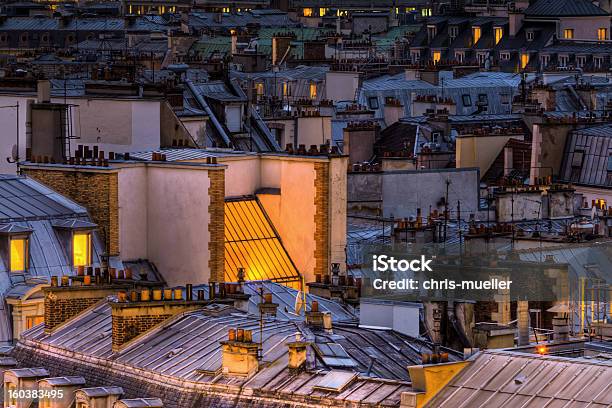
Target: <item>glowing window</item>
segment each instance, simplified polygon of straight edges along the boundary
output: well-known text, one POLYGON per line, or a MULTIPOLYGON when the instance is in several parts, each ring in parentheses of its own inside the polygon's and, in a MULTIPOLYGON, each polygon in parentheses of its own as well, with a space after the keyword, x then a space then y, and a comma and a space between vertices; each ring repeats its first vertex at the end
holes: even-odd
POLYGON ((258 97, 259 97, 263 96, 264 92, 264 84, 262 83, 257 83, 256 86, 256 93, 258 97))
POLYGON ((434 51, 433 54, 433 63, 436 64, 441 60, 441 52, 439 51, 434 51))
POLYGON ((598 40, 603 41, 607 39, 607 29, 605 28, 599 28, 597 32, 598 36, 598 40))
POLYGON ((473 27, 472 29, 473 39, 473 43, 474 45, 478 42, 481 37, 481 28, 479 27, 473 27))
POLYGON ((316 83, 311 83, 309 89, 309 95, 311 99, 315 99, 317 96, 317 87, 316 83))
POLYGON ((523 53, 525 54, 521 54, 521 68, 523 69, 528 65, 529 61, 529 54, 523 53))
POLYGON ((322 17, 326 15, 327 11, 327 9, 325 8, 319 8, 319 15, 322 17))
POLYGON ((503 28, 501 27, 495 27, 494 31, 495 37, 495 44, 498 44, 501 40, 503 36, 503 28))
POLYGON ((10 238, 10 272, 24 272, 27 268, 27 260, 28 256, 27 243, 28 242, 27 238, 10 238))
POLYGON ((565 29, 564 32, 564 39, 573 39, 574 37, 574 29, 565 29))
POLYGON ((86 233, 78 232, 73 235, 73 266, 86 266, 91 264, 91 233, 87 232, 86 233))
POLYGON ((313 9, 311 8, 304 8, 303 11, 303 15, 306 17, 311 17, 313 14, 313 9))
POLYGON ((432 12, 431 8, 424 8, 420 10, 423 17, 427 17, 432 15, 432 12))
POLYGON ((282 93, 284 97, 288 96, 288 84, 287 82, 283 82, 282 91, 282 93))
POLYGON ((26 329, 29 329, 40 324, 44 322, 44 316, 29 316, 27 317, 26 318, 26 329))

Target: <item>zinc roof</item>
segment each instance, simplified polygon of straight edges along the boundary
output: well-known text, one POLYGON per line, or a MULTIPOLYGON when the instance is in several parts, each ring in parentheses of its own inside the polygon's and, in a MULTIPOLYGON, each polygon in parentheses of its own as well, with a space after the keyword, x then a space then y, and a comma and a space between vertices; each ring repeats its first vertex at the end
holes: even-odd
POLYGON ((566 17, 589 16, 604 16, 609 15, 607 12, 592 2, 587 0, 538 0, 527 8, 524 12, 526 16, 547 17, 566 17))
POLYGON ((592 361, 588 362, 567 358, 523 354, 499 351, 486 351, 481 353, 429 402, 425 407, 480 408, 490 407, 505 408, 517 407, 534 408, 555 407, 577 408, 581 407, 598 408, 610 407, 612 403, 612 364, 600 363, 592 361))

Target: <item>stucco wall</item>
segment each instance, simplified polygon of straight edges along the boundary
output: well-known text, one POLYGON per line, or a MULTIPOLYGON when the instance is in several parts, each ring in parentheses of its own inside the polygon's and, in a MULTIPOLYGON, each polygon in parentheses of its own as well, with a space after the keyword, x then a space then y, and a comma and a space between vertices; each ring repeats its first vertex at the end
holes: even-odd
POLYGON ((574 39, 579 40, 598 40, 597 33, 597 28, 606 28, 608 32, 608 40, 610 37, 610 17, 606 16, 598 17, 590 16, 588 17, 575 17, 577 18, 566 17, 561 19, 559 25, 559 33, 558 31, 559 38, 564 38, 564 29, 574 29, 574 39))
POLYGON ((442 211, 445 205, 439 205, 442 198, 446 196, 446 181, 450 181, 448 192, 449 209, 452 217, 456 218, 457 201, 461 202, 462 219, 468 219, 470 213, 476 214, 478 210, 479 180, 479 173, 477 168, 460 169, 408 171, 387 172, 382 175, 383 216, 388 217, 392 216, 399 218, 415 216, 417 208, 421 208, 424 214, 428 213, 430 208, 442 211))
POLYGON ((506 143, 512 138, 518 138, 514 136, 500 136, 486 136, 464 137, 458 137, 456 141, 456 168, 479 167, 482 177, 485 174, 502 150, 506 143))
POLYGON ((147 235, 148 231, 147 226, 147 169, 143 166, 129 167, 124 168, 120 171, 118 176, 119 198, 119 240, 121 259, 126 260, 147 259, 147 235))
POLYGON ((147 180, 147 196, 148 204, 147 219, 148 225, 147 244, 149 259, 155 263, 170 285, 183 284, 189 282, 207 282, 209 273, 206 267, 209 260, 209 233, 208 229, 209 219, 208 207, 209 203, 208 188, 210 184, 207 171, 200 169, 192 169, 149 166, 147 180))
POLYGON ((360 82, 360 73, 356 72, 342 72, 328 71, 326 74, 326 98, 335 101, 353 101, 355 98, 355 93, 359 86, 360 82))

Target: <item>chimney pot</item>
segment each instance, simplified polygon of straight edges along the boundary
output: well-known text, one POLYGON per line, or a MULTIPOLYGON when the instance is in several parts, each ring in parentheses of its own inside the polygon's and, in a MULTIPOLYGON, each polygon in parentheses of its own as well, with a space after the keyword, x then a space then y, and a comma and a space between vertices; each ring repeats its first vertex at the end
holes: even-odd
POLYGON ((131 291, 130 294, 130 301, 133 302, 138 302, 138 292, 136 291, 131 291))
POLYGON ((243 342, 244 340, 244 329, 239 329, 241 328, 237 329, 237 341, 239 342, 243 342))
POLYGON ((141 301, 146 302, 148 302, 150 299, 150 291, 147 289, 145 289, 141 291, 140 296, 141 301))
POLYGON ((186 294, 186 300, 188 301, 192 301, 193 299, 193 285, 191 284, 186 284, 186 290, 185 288, 186 294))
POLYGON ((61 286, 69 286, 69 276, 67 275, 63 275, 61 278, 61 286))
POLYGON ((182 300, 183 297, 182 294, 183 293, 181 288, 175 288, 174 291, 174 300, 182 300))
POLYGON ((173 298, 173 290, 171 289, 164 289, 164 295, 163 293, 164 299, 165 300, 172 300, 173 298))
POLYGON ((318 312, 319 310, 318 305, 318 301, 314 300, 313 300, 311 304, 311 311, 314 312, 318 312))
POLYGON ((56 276, 51 276, 51 287, 57 287, 58 285, 58 277, 56 276))
POLYGON ((117 297, 118 297, 118 301, 124 303, 122 302, 127 302, 127 293, 124 291, 119 291, 117 297))
POLYGON ((236 341, 236 330, 234 329, 229 329, 229 333, 228 338, 229 341, 236 341))
POLYGON ((199 289, 197 293, 197 299, 198 301, 202 301, 205 300, 205 291, 201 289, 199 289))
POLYGON ((83 279, 83 283, 86 287, 87 286, 91 285, 91 276, 84 276, 83 279))
POLYGON ((247 343, 251 343, 252 341, 252 331, 250 330, 244 330, 244 339, 243 341, 247 343))
POLYGON ((153 296, 152 296, 154 301, 158 301, 162 300, 162 290, 160 289, 154 289, 153 292, 153 296))

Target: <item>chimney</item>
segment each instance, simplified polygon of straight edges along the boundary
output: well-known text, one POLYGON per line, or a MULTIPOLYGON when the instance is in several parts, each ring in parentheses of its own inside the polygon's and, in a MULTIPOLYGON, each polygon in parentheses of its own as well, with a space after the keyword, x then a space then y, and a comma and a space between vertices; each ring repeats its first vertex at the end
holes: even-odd
POLYGON ((256 373, 259 368, 258 353, 259 347, 258 343, 253 342, 251 330, 239 329, 229 329, 228 340, 221 342, 222 348, 222 372, 227 375, 242 377, 249 377, 256 373))
POLYGON ((311 327, 315 329, 322 329, 326 331, 331 332, 333 323, 332 322, 332 317, 330 312, 320 312, 318 306, 318 301, 312 301, 311 306, 311 310, 306 312, 306 323, 311 327))
POLYGON ((68 284, 66 278, 62 279, 65 285, 57 286, 57 278, 55 275, 52 279, 52 286, 43 288, 44 302, 45 333, 50 334, 60 325, 69 320, 108 296, 116 293, 118 289, 126 289, 130 286, 114 285, 86 285, 68 284))
POLYGON ((565 317, 553 317, 552 323, 553 327, 553 340, 556 342, 560 342, 569 341, 569 325, 568 318, 564 316, 565 317))
POLYGON ((528 301, 517 301, 517 314, 518 336, 518 346, 524 346, 530 344, 529 335, 529 306, 528 301))
POLYGON ((49 103, 51 98, 51 84, 49 80, 39 80, 37 83, 37 102, 40 103, 49 103))
POLYGON ((512 37, 516 36, 516 35, 521 28, 523 23, 524 15, 522 11, 518 10, 512 10, 508 12, 509 24, 509 35, 512 37))
POLYGON ((504 176, 506 176, 510 174, 512 169, 513 169, 513 148, 509 146, 505 146, 507 147, 504 147, 504 168, 503 172, 504 176))
POLYGON ((310 343, 301 340, 301 335, 298 333, 294 342, 287 343, 288 349, 288 368, 291 370, 298 370, 302 368, 305 364, 307 359, 307 350, 310 343))
POLYGON ((272 317, 276 317, 279 304, 273 303, 272 298, 272 293, 267 293, 263 295, 263 301, 260 303, 258 305, 260 313, 264 316, 272 317))
POLYGON ((231 54, 233 55, 237 54, 237 44, 238 38, 237 31, 234 29, 233 28, 230 32, 231 36, 231 54))
POLYGON ((145 288, 141 292, 131 291, 129 295, 124 291, 118 292, 116 301, 110 302, 112 319, 112 347, 114 353, 120 351, 126 343, 143 334, 170 318, 179 314, 195 310, 207 305, 210 301, 186 300, 182 295, 182 288, 164 290, 157 288, 151 292, 145 288))
POLYGON ((281 60, 287 51, 290 46, 291 41, 293 37, 286 35, 275 35, 272 39, 272 65, 277 65, 281 60))
POLYGON ((374 154, 373 147, 375 142, 379 137, 380 131, 380 127, 377 123, 371 122, 356 122, 348 124, 343 133, 344 145, 344 153, 349 155, 349 164, 359 163, 370 160, 374 154))
POLYGON ((389 126, 399 121, 404 115, 404 109, 400 101, 394 98, 390 97, 386 98, 384 108, 384 120, 387 126, 389 126))

